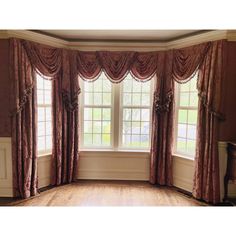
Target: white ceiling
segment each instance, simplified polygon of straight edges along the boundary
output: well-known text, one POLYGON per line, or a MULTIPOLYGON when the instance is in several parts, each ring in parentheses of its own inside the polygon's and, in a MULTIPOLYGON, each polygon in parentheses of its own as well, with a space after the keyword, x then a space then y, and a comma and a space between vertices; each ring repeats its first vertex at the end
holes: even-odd
POLYGON ((89 40, 93 41, 100 40, 104 41, 107 40, 128 40, 135 41, 139 40, 158 41, 168 41, 194 34, 202 33, 204 30, 41 30, 37 32, 60 38, 73 41, 80 40, 89 40))

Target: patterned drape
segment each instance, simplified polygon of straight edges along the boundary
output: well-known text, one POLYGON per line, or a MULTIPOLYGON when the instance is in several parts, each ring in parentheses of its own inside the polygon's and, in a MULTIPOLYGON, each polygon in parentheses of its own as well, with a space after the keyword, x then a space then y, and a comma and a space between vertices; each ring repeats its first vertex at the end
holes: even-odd
POLYGON ((219 122, 224 118, 222 112, 222 86, 225 77, 226 49, 226 41, 224 40, 212 42, 207 54, 199 70, 199 77, 197 86, 199 93, 198 121, 197 128, 197 145, 195 161, 195 172, 194 179, 193 196, 199 199, 202 199, 208 202, 216 203, 220 202, 219 166, 218 147, 218 138, 219 122))
POLYGON ((222 85, 224 78, 225 48, 226 42, 224 39, 219 41, 211 42, 173 51, 173 69, 172 74, 174 80, 180 83, 184 83, 191 79, 196 71, 199 70, 199 76, 197 85, 199 96, 198 116, 197 133, 195 163, 195 167, 193 195, 197 198, 216 204, 220 201, 219 167, 218 152, 218 132, 220 118, 222 120, 221 103, 222 85))
POLYGON ((78 147, 79 143, 78 126, 78 95, 80 91, 78 76, 83 79, 93 81, 97 79, 103 71, 112 83, 120 83, 129 72, 137 80, 144 82, 156 75, 152 119, 152 133, 151 156, 150 182, 154 184, 172 185, 172 152, 174 101, 174 81, 181 83, 187 82, 199 68, 198 88, 200 100, 199 107, 196 164, 196 169, 194 181, 194 196, 216 204, 219 198, 219 183, 218 176, 219 170, 217 148, 217 134, 218 122, 221 115, 220 105, 221 101, 221 86, 223 75, 223 41, 210 42, 182 49, 172 50, 164 52, 109 52, 105 51, 95 52, 85 52, 55 48, 19 39, 10 39, 11 44, 12 78, 14 86, 14 97, 15 109, 13 115, 13 142, 14 184, 15 192, 26 198, 37 193, 36 131, 36 107, 34 74, 35 70, 43 76, 51 77, 53 82, 53 144, 52 167, 52 184, 57 185, 70 182, 76 179, 79 156, 78 147))

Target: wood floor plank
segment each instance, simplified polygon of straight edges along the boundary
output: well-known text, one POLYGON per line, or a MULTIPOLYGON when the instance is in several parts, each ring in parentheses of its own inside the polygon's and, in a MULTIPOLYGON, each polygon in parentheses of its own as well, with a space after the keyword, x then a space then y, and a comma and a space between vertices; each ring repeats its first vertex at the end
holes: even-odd
POLYGON ((194 199, 186 196, 169 187, 160 187, 151 185, 147 182, 137 181, 87 181, 83 180, 78 182, 53 188, 45 191, 36 196, 26 200, 16 200, 4 205, 19 206, 202 206, 207 204, 205 204, 194 199))

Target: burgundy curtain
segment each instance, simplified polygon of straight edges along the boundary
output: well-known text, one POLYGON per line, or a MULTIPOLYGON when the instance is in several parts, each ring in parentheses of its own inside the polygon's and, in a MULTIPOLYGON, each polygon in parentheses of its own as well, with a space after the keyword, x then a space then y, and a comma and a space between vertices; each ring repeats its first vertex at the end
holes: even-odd
POLYGON ((52 167, 51 171, 52 173, 51 183, 54 185, 58 185, 71 182, 77 179, 78 168, 79 152, 78 148, 79 144, 79 133, 78 126, 79 122, 78 109, 78 96, 80 92, 78 81, 78 75, 76 63, 76 52, 73 51, 63 50, 62 63, 62 69, 59 75, 53 82, 53 121, 54 125, 53 136, 53 144, 52 167))
POLYGON ((158 66, 156 76, 154 95, 153 103, 152 118, 152 128, 151 151, 150 180, 152 184, 168 185, 171 186, 172 184, 172 160, 173 124, 173 119, 174 105, 173 107, 174 84, 171 76, 172 62, 173 53, 163 52, 159 53, 160 59, 158 62, 158 66))
POLYGON ((226 59, 226 41, 224 40, 212 42, 212 43, 202 65, 199 70, 198 88, 199 94, 199 98, 197 134, 197 146, 195 162, 196 167, 195 168, 194 182, 193 193, 194 197, 216 204, 220 201, 219 166, 218 151, 218 137, 219 121, 223 118, 222 111, 222 85, 225 74, 224 70, 226 59))
POLYGON ((13 180, 14 196, 20 196, 24 199, 37 194, 38 183, 37 179, 36 140, 37 135, 36 132, 36 119, 37 115, 36 110, 36 100, 34 86, 35 83, 33 70, 27 55, 22 45, 19 40, 14 40, 10 40, 11 75, 12 89, 13 87, 12 98, 13 109, 12 118, 12 146, 13 168, 13 180))
POLYGON ((102 51, 98 52, 77 52, 77 64, 78 72, 82 79, 88 80, 92 81, 98 78, 103 71, 109 80, 114 83, 119 83, 125 78, 128 73, 131 73, 136 80, 146 81, 152 78, 156 72, 158 64, 158 52, 113 52, 102 51))
POLYGON ((195 197, 215 204, 219 202, 220 200, 218 146, 217 144, 218 140, 218 135, 219 121, 222 117, 221 108, 221 93, 224 74, 225 52, 225 40, 211 42, 173 51, 173 76, 174 80, 180 83, 184 83, 191 79, 197 70, 199 70, 198 86, 199 96, 198 116, 197 133, 194 180, 193 195, 195 197))
POLYGON ((75 52, 69 50, 59 49, 23 40, 15 39, 11 39, 11 44, 12 78, 15 94, 13 98, 15 105, 15 110, 13 116, 13 162, 14 184, 15 194, 25 198, 29 197, 37 193, 37 164, 36 131, 37 124, 36 93, 35 80, 34 76, 36 71, 43 76, 50 77, 53 81, 53 97, 52 101, 53 111, 53 131, 54 135, 53 139, 52 172, 52 184, 68 183, 74 180, 77 172, 78 152, 78 98, 79 88, 77 76, 76 60, 76 56, 75 52))

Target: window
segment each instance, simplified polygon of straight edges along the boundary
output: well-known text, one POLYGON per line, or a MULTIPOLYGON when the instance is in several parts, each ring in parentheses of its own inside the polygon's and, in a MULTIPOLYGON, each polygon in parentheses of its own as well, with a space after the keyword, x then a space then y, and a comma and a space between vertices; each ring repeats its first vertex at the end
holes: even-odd
POLYGON ((94 82, 84 82, 84 87, 83 100, 84 108, 82 112, 83 114, 83 143, 85 147, 111 147, 111 129, 112 123, 111 125, 112 109, 112 85, 110 81, 103 75, 98 79, 94 82))
POLYGON ((122 110, 121 108, 122 118, 122 146, 124 147, 145 148, 149 148, 150 121, 150 106, 151 106, 150 102, 151 98, 150 87, 150 81, 142 83, 135 80, 129 75, 122 84, 122 100, 121 104, 122 110))
POLYGON ((37 97, 38 119, 38 138, 37 136, 38 142, 38 152, 39 154, 46 153, 50 153, 52 149, 52 117, 51 119, 52 106, 51 102, 52 92, 52 82, 43 78, 39 75, 38 74, 36 75, 37 81, 37 97))
POLYGON ((191 157, 195 156, 196 142, 196 130, 197 120, 198 98, 198 93, 196 85, 197 85, 197 72, 196 75, 188 82, 184 84, 176 84, 177 89, 176 90, 177 94, 176 99, 176 116, 175 139, 175 153, 182 154, 191 157))
POLYGON ((81 81, 81 86, 83 87, 81 95, 81 131, 81 144, 82 148, 91 148, 120 149, 148 149, 150 146, 150 120, 152 89, 152 85, 151 81, 145 82, 139 82, 134 79, 128 74, 126 78, 121 83, 115 84, 110 82, 103 72, 100 77, 94 82, 81 81))

